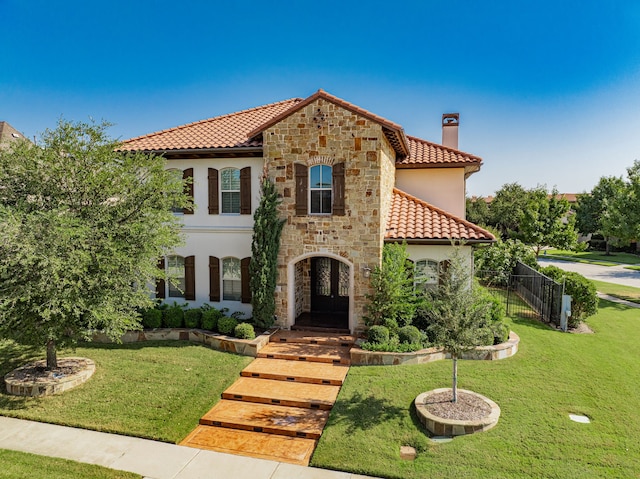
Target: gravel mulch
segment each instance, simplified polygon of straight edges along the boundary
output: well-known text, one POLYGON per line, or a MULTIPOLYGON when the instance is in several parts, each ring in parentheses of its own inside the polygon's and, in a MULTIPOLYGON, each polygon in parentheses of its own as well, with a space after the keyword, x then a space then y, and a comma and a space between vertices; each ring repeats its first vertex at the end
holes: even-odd
POLYGON ((478 420, 491 415, 491 409, 490 405, 480 398, 474 395, 458 391, 456 403, 452 402, 452 391, 447 391, 427 396, 425 403, 425 408, 433 415, 444 419, 461 420, 478 420))

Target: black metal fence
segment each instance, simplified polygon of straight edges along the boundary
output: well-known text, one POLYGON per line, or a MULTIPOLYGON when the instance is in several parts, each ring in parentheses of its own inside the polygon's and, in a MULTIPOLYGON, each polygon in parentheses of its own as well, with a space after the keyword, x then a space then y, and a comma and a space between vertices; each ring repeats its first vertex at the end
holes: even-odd
POLYGON ((499 288, 499 294, 505 302, 508 315, 513 316, 537 317, 545 322, 549 322, 559 327, 560 325, 563 289, 563 285, 555 282, 546 276, 531 268, 519 262, 512 274, 507 277, 501 277, 492 272, 482 271, 477 274, 482 283, 492 288, 499 288))

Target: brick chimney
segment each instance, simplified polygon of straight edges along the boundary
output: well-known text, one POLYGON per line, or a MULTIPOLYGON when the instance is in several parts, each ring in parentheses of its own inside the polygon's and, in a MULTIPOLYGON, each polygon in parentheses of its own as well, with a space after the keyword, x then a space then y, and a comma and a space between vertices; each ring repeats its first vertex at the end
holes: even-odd
POLYGON ((458 149, 458 135, 459 117, 459 113, 445 113, 442 117, 442 145, 445 146, 456 149, 458 149))

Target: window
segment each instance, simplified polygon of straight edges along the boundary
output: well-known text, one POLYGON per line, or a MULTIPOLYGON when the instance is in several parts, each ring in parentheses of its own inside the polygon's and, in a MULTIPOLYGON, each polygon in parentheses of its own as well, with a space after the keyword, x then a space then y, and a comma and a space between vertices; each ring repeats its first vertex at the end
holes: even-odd
POLYGON ((237 301, 241 301, 242 297, 241 263, 240 259, 234 258, 224 258, 222 262, 223 296, 223 300, 237 301))
POLYGON ((414 285, 416 289, 429 289, 437 286, 439 282, 439 263, 436 261, 427 259, 416 261, 414 271, 414 285))
MULTIPOLYGON (((183 171, 178 169, 172 169, 174 168, 167 170, 169 171, 174 175, 176 175, 170 180, 178 182, 182 182, 183 178, 183 171)), ((183 208, 178 206, 173 205, 175 206, 172 206, 171 211, 175 214, 183 214, 183 208)))
POLYGON ((185 290, 185 262, 183 257, 179 256, 169 256, 167 259, 167 274, 169 278, 168 297, 185 298, 184 292, 185 290))
POLYGON ((232 168, 226 168, 221 171, 221 198, 222 208, 221 212, 224 214, 239 214, 241 207, 240 180, 240 170, 232 168))
POLYGON ((316 165, 310 168, 310 184, 309 188, 310 192, 310 202, 311 206, 310 211, 313 214, 331 214, 332 210, 332 167, 327 165, 316 165))

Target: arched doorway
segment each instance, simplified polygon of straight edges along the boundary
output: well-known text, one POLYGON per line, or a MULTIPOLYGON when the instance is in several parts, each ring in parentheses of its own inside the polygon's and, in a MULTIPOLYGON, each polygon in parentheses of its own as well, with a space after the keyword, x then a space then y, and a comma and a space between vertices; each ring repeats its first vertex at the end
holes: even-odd
POLYGON ((337 255, 326 253, 316 253, 302 256, 290 263, 289 301, 290 311, 289 317, 292 327, 306 327, 350 331, 351 327, 350 322, 352 305, 353 279, 353 266, 343 258, 337 255))

